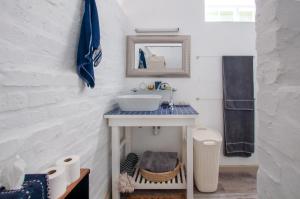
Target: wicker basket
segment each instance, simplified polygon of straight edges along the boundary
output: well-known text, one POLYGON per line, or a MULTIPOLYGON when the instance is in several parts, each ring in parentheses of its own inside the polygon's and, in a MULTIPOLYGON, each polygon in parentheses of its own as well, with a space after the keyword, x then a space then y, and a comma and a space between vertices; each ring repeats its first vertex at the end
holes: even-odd
POLYGON ((161 182, 168 181, 172 179, 180 172, 181 164, 182 163, 178 163, 175 169, 171 171, 166 172, 158 173, 151 172, 143 169, 140 169, 140 172, 143 177, 148 180, 152 182, 161 182))

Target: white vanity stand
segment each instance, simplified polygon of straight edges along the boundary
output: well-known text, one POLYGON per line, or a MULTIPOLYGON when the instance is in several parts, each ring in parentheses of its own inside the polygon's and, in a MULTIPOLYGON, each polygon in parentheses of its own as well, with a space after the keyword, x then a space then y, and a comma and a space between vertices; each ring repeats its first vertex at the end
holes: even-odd
POLYGON ((179 106, 175 106, 174 110, 172 111, 159 110, 154 112, 123 112, 116 109, 105 114, 104 118, 108 119, 108 123, 112 130, 112 171, 112 199, 120 199, 120 194, 118 188, 118 182, 120 171, 120 150, 125 146, 125 154, 131 153, 131 127, 150 126, 172 126, 183 127, 183 140, 182 147, 187 147, 182 150, 185 154, 183 154, 184 169, 181 170, 182 175, 177 177, 176 184, 175 180, 158 184, 150 182, 144 179, 139 175, 137 169, 134 176, 139 178, 136 189, 186 189, 187 199, 193 199, 193 141, 192 128, 195 124, 195 119, 197 118, 198 114, 192 107, 188 106, 183 107, 179 106), (121 140, 120 136, 123 127, 125 130, 125 135, 123 140, 121 140))

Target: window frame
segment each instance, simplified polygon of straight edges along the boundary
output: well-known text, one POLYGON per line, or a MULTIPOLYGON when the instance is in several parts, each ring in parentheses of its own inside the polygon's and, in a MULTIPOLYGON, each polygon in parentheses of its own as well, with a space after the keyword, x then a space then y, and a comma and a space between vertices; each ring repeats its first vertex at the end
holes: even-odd
MULTIPOLYGON (((253 0, 254 2, 254 6, 245 4, 245 5, 240 4, 242 5, 227 4, 229 5, 224 4, 216 5, 218 4, 212 5, 207 5, 207 1, 209 1, 210 0, 205 0, 203 1, 204 13, 204 22, 210 23, 214 23, 218 22, 223 23, 255 23, 255 16, 256 12, 255 1, 253 0), (223 11, 231 11, 233 12, 232 19, 228 18, 222 18, 221 13, 223 11), (252 12, 249 19, 247 21, 246 16, 243 20, 243 18, 240 14, 241 11, 248 11, 252 12), (218 13, 217 15, 213 16, 214 15, 209 16, 209 13, 218 13)), ((222 0, 220 0, 221 3, 222 0)))

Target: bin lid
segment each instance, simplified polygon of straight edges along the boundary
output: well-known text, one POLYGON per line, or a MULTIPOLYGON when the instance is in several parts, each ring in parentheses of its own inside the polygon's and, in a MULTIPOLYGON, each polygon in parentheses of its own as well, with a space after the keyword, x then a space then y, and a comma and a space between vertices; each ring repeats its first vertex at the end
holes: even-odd
POLYGON ((197 127, 193 129, 193 138, 198 141, 202 141, 213 140, 217 142, 222 142, 222 135, 221 137, 220 133, 208 128, 198 127, 197 127))

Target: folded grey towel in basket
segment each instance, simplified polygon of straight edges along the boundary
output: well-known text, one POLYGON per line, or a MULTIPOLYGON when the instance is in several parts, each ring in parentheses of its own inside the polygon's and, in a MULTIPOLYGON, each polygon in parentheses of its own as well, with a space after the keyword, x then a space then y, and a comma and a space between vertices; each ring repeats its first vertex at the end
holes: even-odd
POLYGON ((157 152, 147 151, 143 153, 143 155, 141 159, 140 168, 143 169, 153 172, 154 172, 158 173, 171 171, 175 169, 177 165, 178 161, 178 156, 176 152, 157 152))

